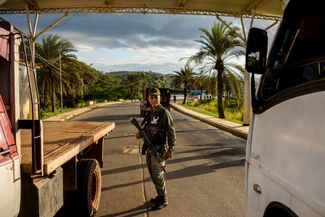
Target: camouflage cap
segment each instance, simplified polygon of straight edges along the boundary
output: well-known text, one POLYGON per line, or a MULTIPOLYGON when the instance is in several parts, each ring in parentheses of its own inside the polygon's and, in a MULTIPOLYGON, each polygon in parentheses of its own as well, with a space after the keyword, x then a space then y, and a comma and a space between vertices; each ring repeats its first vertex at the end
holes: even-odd
POLYGON ((158 88, 150 88, 148 92, 149 95, 160 95, 160 92, 158 88))

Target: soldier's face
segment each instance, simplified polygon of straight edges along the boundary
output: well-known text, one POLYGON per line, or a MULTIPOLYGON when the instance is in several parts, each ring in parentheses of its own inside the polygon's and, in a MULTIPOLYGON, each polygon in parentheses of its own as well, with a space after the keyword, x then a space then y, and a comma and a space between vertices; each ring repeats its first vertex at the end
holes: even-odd
POLYGON ((149 98, 149 102, 151 105, 151 106, 155 108, 156 107, 160 104, 161 99, 160 95, 150 95, 149 98))

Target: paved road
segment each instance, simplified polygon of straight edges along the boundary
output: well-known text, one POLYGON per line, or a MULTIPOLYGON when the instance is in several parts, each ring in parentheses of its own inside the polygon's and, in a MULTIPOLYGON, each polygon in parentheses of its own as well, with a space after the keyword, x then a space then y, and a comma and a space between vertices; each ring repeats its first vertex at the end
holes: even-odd
POLYGON ((144 157, 138 154, 138 142, 135 137, 136 130, 129 122, 129 117, 138 116, 139 110, 139 103, 129 103, 106 106, 74 118, 74 120, 101 121, 114 121, 117 129, 105 139, 104 158, 104 167, 102 171, 103 180, 101 205, 97 216, 103 217, 118 216, 146 216, 193 217, 202 216, 231 217, 244 216, 245 199, 244 194, 244 175, 245 141, 237 137, 175 111, 171 111, 175 121, 177 141, 174 159, 167 161, 167 174, 166 174, 169 205, 160 211, 152 211, 148 209, 151 203, 145 202, 156 195, 144 163, 144 157))

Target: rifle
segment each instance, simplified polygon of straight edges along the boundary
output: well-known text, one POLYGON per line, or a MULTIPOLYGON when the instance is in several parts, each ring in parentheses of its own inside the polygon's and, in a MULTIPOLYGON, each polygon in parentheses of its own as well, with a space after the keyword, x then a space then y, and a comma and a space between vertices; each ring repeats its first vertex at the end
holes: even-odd
POLYGON ((158 161, 162 168, 164 172, 166 172, 165 168, 162 164, 161 166, 161 158, 158 152, 155 147, 151 142, 149 138, 144 129, 142 129, 140 125, 134 116, 130 120, 130 121, 139 131, 144 141, 144 145, 148 145, 150 147, 158 161))

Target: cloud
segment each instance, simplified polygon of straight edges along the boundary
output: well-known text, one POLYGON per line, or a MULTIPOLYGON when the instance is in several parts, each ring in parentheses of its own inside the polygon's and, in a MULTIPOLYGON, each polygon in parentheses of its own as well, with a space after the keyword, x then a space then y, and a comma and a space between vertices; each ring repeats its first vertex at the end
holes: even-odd
MULTIPOLYGON (((117 14, 72 14, 67 17, 55 27, 41 37, 45 37, 50 34, 56 34, 71 41, 78 50, 77 57, 89 64, 93 63, 95 67, 103 71, 120 70, 149 70, 161 72, 171 72, 179 69, 184 62, 179 62, 179 58, 192 56, 199 48, 199 44, 193 40, 199 39, 201 32, 197 29, 201 27, 210 29, 216 19, 212 16, 167 15, 117 14)), ((26 15, 4 15, 3 17, 7 19, 24 31, 28 33, 26 15)), ((62 15, 40 15, 38 32, 39 31, 62 15)), ((240 26, 240 19, 235 19, 225 18, 240 26)), ((260 22, 256 22, 256 25, 265 26, 265 21, 260 22)), ((249 20, 245 20, 245 26, 249 27, 249 20)), ((275 27, 271 32, 271 37, 273 38, 275 27)))
POLYGON ((74 45, 77 50, 86 52, 89 51, 93 51, 95 50, 94 47, 90 46, 86 44, 76 43, 74 43, 74 45))
POLYGON ((94 64, 95 67, 99 70, 108 72, 115 71, 150 71, 162 73, 164 74, 171 73, 175 70, 178 70, 180 66, 178 64, 172 63, 151 64, 139 64, 134 63, 130 64, 121 64, 117 65, 101 64, 94 64))
MULTIPOLYGON (((105 67, 108 65, 114 65, 114 69, 117 66, 129 66, 129 64, 136 65, 148 65, 147 70, 154 70, 149 68, 154 65, 156 70, 157 66, 164 66, 165 68, 159 71, 172 71, 178 69, 180 66, 185 64, 185 61, 178 61, 182 58, 188 53, 194 53, 196 49, 185 48, 181 53, 178 48, 170 47, 166 48, 160 47, 151 47, 149 48, 134 49, 132 48, 122 49, 122 48, 111 50, 104 48, 103 49, 85 52, 78 52, 78 58, 83 61, 87 62, 89 64, 94 64, 94 66, 101 66, 101 70, 109 68, 105 67), (177 65, 177 67, 170 69, 170 67, 165 67, 169 64, 171 66, 177 65)), ((125 70, 125 67, 122 68, 125 70)))
POLYGON ((63 22, 61 26, 54 29, 56 33, 64 36, 81 43, 88 43, 95 47, 105 47, 110 49, 119 48, 143 48, 160 46, 161 47, 173 47, 184 48, 192 46, 195 39, 199 38, 199 31, 197 31, 198 27, 206 26, 215 19, 211 17, 176 16, 152 15, 122 15, 116 14, 112 15, 101 14, 97 15, 76 15, 63 22))

